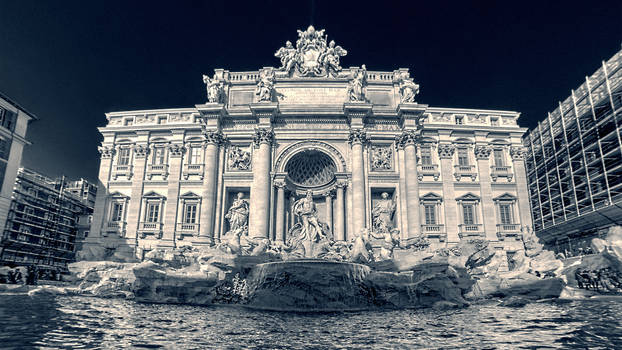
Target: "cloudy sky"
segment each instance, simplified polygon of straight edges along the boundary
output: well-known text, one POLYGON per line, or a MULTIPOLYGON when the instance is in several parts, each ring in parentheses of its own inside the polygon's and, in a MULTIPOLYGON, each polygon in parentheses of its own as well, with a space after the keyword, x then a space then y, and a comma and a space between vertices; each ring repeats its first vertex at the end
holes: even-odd
POLYGON ((328 1, 166 1, 60 1, 0 0, 0 90, 41 118, 31 126, 27 137, 34 143, 24 151, 23 165, 53 176, 64 174, 72 178, 96 179, 99 162, 97 147, 102 140, 96 128, 105 124, 105 112, 125 110, 188 107, 206 101, 201 75, 214 69, 253 70, 266 66, 280 66, 273 54, 287 40, 295 41, 297 29, 305 29, 311 22, 349 52, 342 60, 343 67, 366 65, 369 70, 392 70, 401 67, 409 68, 422 89, 417 101, 435 106, 514 110, 522 112, 520 125, 531 128, 561 101, 604 61, 622 48, 622 1, 511 2, 505 1, 403 1, 346 2, 328 1))

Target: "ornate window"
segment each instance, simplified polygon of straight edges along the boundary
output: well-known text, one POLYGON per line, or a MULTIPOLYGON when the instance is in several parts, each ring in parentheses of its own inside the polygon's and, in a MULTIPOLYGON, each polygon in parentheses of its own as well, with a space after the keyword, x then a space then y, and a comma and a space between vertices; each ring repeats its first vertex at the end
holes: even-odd
POLYGON ((129 197, 122 194, 117 191, 109 196, 108 205, 108 218, 106 227, 102 231, 105 236, 109 232, 114 232, 120 235, 122 235, 125 231, 126 214, 127 210, 126 210, 129 197))
POLYGON ((143 196, 143 200, 144 216, 142 221, 139 226, 139 230, 141 233, 141 238, 145 238, 147 234, 154 234, 158 238, 162 238, 162 215, 166 198, 165 197, 154 192, 149 192, 143 196))
POLYGON ((494 199, 497 215, 497 234, 501 240, 509 236, 516 236, 517 238, 520 231, 520 225, 517 221, 516 204, 517 199, 513 194, 506 193, 494 199))
POLYGON ((495 166, 500 167, 504 167, 506 163, 505 160, 505 156, 504 152, 502 148, 496 148, 493 150, 494 160, 495 166))
POLYGON ((189 160, 189 164, 194 164, 194 165, 198 164, 202 164, 202 150, 200 146, 191 145, 190 149, 189 160))
POLYGON ((177 230, 179 233, 178 238, 182 240, 184 235, 190 236, 196 234, 198 234, 199 230, 200 213, 201 197, 192 192, 188 192, 181 196, 180 197, 180 207, 182 208, 181 221, 177 225, 177 230))
POLYGON ((128 147, 122 147, 119 149, 118 156, 117 165, 128 165, 130 164, 131 156, 131 149, 128 147))
POLYGON ((470 165, 469 155, 468 148, 466 147, 458 147, 457 149, 458 165, 462 166, 466 166, 470 165))
POLYGON ((420 198, 421 212, 423 223, 421 226, 421 230, 428 238, 438 238, 443 242, 445 239, 445 232, 441 212, 442 197, 434 193, 428 193, 420 198))
POLYGON ((421 164, 424 165, 431 165, 433 164, 432 157, 432 150, 431 146, 427 145, 423 145, 425 146, 421 146, 421 164))
POLYGON ((124 202, 112 202, 111 205, 111 212, 110 221, 117 222, 123 221, 124 207, 124 202))
POLYGON ((152 164, 155 165, 162 165, 166 164, 166 148, 162 145, 163 146, 158 146, 154 147, 152 158, 152 164))
POLYGON ((325 185, 332 181, 335 177, 336 166, 331 158, 322 152, 310 150, 312 151, 303 151, 293 156, 287 164, 286 169, 290 180, 297 185, 304 187, 313 187, 325 185))
POLYGON ((459 237, 478 236, 483 235, 483 226, 480 222, 479 209, 480 198, 472 193, 468 193, 460 197, 456 198, 459 208, 460 217, 459 232, 459 237))

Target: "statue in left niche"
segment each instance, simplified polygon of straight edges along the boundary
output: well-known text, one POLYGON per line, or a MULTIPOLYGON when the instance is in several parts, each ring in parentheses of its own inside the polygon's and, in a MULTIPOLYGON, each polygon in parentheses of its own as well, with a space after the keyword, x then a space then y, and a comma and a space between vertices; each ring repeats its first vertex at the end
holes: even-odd
POLYGON ((206 75, 203 75, 203 81, 206 85, 208 103, 222 103, 224 98, 224 83, 218 79, 216 75, 211 79, 206 75))
POLYGON ((271 102, 273 97, 274 90, 275 72, 271 69, 267 69, 260 72, 260 77, 258 81, 256 86, 255 93, 258 102, 271 102))
POLYGON ((381 200, 378 201, 372 210, 373 226, 374 232, 389 232, 393 230, 393 216, 396 208, 396 204, 393 199, 389 199, 389 195, 386 191, 381 194, 381 200))
POLYGON ((365 92, 366 88, 367 80, 367 73, 366 66, 362 64, 362 68, 354 70, 352 80, 350 80, 347 88, 347 92, 348 98, 350 102, 366 102, 365 92))
POLYGON ((239 192, 225 216, 225 218, 229 220, 230 228, 226 235, 233 232, 239 234, 243 233, 248 234, 248 227, 249 205, 248 201, 244 199, 244 193, 239 192))

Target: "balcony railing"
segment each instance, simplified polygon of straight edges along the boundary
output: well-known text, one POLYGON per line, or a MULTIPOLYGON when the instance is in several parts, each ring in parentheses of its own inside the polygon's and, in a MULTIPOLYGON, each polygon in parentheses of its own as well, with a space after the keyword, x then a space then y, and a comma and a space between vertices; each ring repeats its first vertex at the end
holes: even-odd
POLYGON ((140 233, 141 238, 145 238, 148 234, 152 234, 154 235, 158 238, 162 238, 162 233, 163 235, 162 228, 163 224, 160 222, 140 222, 139 224, 139 228, 138 230, 140 233))
POLYGON ((154 175, 158 175, 162 176, 164 180, 166 180, 168 175, 168 165, 166 164, 148 164, 147 167, 146 175, 148 180, 152 179, 154 175))
POLYGON ((455 165, 454 168, 454 175, 457 181, 460 181, 462 177, 469 177, 474 181, 476 180, 477 176, 475 165, 455 165))
POLYGON ((109 221, 106 226, 106 229, 101 233, 105 236, 109 233, 116 233, 120 235, 121 236, 124 234, 126 226, 126 222, 120 221, 109 221))
POLYGON ((439 179, 440 173, 438 169, 438 165, 436 164, 419 164, 418 167, 418 179, 421 181, 423 178, 423 176, 433 176, 434 180, 436 181, 439 179))
POLYGON ((128 181, 132 176, 132 172, 133 168, 132 165, 114 165, 113 168, 112 174, 113 180, 117 180, 118 176, 123 176, 127 177, 128 181))
POLYGON ((507 178, 508 182, 512 180, 513 176, 513 174, 510 166, 500 166, 492 165, 491 168, 491 176, 493 181, 496 181, 498 177, 503 177, 507 178))
POLYGON ((497 224, 497 235, 499 239, 500 240, 504 240, 507 238, 514 238, 517 240, 521 240, 520 224, 497 224))
POLYGON ((200 176, 201 180, 203 179, 204 169, 204 165, 202 164, 184 164, 184 166, 182 174, 185 180, 188 180, 189 176, 193 175, 197 175, 200 176))
POLYGON ((198 235, 200 227, 198 223, 178 223, 177 226, 177 233, 179 233, 179 237, 178 237, 180 240, 184 238, 184 236, 189 236, 198 235))
POLYGON ((444 225, 440 224, 423 224, 425 225, 421 225, 421 230, 426 237, 429 238, 434 238, 439 239, 440 243, 446 241, 446 234, 445 230, 444 225))
POLYGON ((471 237, 482 237, 484 236, 483 225, 481 224, 460 224, 458 225, 459 231, 459 236, 460 238, 471 237))

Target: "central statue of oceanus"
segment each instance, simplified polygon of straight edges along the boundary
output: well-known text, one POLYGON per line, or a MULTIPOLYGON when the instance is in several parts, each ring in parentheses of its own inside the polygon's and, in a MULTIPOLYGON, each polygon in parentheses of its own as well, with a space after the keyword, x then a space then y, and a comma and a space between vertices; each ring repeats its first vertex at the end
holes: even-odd
POLYGON ((299 221, 289 231, 289 238, 287 244, 289 250, 305 257, 318 257, 325 248, 330 244, 331 240, 329 227, 324 223, 319 222, 317 215, 317 211, 315 203, 313 202, 312 191, 308 190, 305 196, 294 203, 294 213, 299 221))

